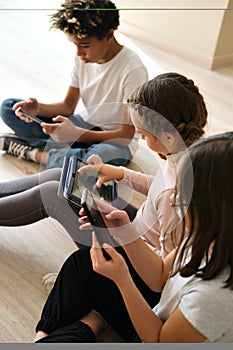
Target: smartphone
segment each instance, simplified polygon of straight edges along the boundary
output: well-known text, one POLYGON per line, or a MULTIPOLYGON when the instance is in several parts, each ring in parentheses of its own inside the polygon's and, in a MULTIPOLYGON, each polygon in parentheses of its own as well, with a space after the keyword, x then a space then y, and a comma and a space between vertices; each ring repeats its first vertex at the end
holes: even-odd
MULTIPOLYGON (((103 243, 106 243, 112 246, 113 246, 113 240, 107 228, 103 219, 102 215, 98 209, 91 191, 87 189, 84 189, 82 194, 81 203, 90 222, 96 235, 98 241, 101 247, 102 247, 103 243)), ((104 254, 106 259, 110 260, 110 257, 103 248, 103 252, 104 254)))
POLYGON ((35 122, 39 124, 43 123, 43 121, 37 117, 32 115, 32 114, 29 113, 25 111, 20 108, 19 107, 18 112, 19 112, 23 114, 31 119, 35 122))

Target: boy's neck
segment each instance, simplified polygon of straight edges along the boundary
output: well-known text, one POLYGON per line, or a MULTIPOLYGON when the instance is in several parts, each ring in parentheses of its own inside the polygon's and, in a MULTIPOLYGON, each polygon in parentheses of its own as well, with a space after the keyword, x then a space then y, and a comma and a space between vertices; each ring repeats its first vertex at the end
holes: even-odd
POLYGON ((109 61, 113 58, 120 52, 123 47, 123 45, 120 45, 115 38, 114 39, 111 43, 107 52, 104 58, 103 58, 98 62, 96 63, 100 64, 103 64, 109 61))

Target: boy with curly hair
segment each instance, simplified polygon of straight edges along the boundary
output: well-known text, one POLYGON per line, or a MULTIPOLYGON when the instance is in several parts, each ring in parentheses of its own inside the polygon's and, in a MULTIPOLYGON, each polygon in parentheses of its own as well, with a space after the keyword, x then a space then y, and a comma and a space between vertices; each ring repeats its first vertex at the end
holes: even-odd
POLYGON ((132 157, 133 152, 137 146, 135 130, 124 108, 129 92, 147 80, 147 71, 137 54, 119 43, 114 36, 114 31, 119 27, 119 12, 115 5, 109 0, 65 0, 60 9, 50 16, 51 28, 61 30, 76 47, 77 52, 71 78, 71 82, 63 101, 51 104, 46 104, 39 102, 34 98, 23 100, 10 98, 4 101, 1 106, 1 118, 16 134, 4 134, 0 136, 0 149, 19 158, 44 164, 47 168, 62 167, 65 155, 74 155, 85 160, 94 153, 100 155, 103 161, 117 165, 126 165, 132 157), (20 112, 20 108, 42 119, 42 124, 37 124, 20 112), (74 114, 77 104, 81 98, 85 108, 84 113, 74 114))

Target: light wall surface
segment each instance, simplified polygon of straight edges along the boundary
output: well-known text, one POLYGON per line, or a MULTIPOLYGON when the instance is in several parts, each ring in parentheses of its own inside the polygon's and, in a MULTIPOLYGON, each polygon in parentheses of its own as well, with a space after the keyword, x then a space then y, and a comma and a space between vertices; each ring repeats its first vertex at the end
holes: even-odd
POLYGON ((232 38, 233 30, 233 11, 229 10, 233 8, 233 0, 143 0, 119 0, 119 7, 123 9, 120 11, 121 24, 119 30, 126 34, 144 41, 164 50, 200 65, 210 69, 226 65, 233 63, 233 42, 232 38))

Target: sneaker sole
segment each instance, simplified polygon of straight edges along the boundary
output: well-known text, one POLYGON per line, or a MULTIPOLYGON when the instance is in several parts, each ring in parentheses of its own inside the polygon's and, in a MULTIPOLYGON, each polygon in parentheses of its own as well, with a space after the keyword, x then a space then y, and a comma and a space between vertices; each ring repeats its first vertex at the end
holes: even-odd
POLYGON ((5 137, 18 139, 19 138, 16 134, 12 133, 0 133, 0 138, 5 137))

